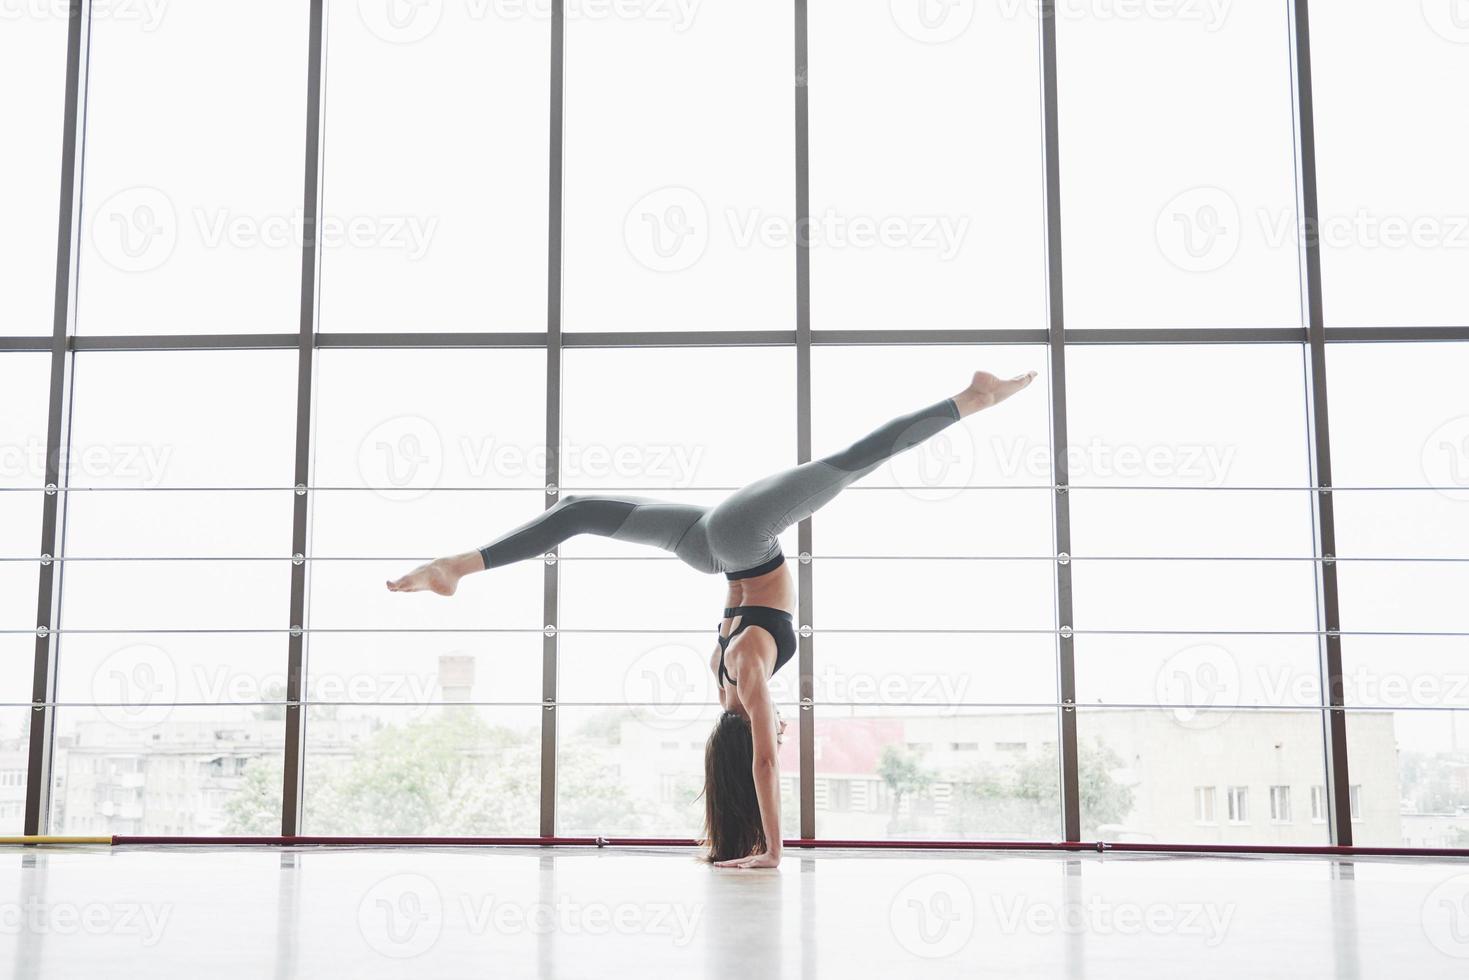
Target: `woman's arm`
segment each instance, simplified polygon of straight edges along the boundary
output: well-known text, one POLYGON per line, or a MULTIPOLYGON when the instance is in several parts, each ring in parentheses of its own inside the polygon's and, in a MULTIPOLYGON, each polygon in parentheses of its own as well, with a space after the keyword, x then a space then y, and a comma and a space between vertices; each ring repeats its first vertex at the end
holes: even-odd
MULTIPOLYGON (((746 651, 746 656, 740 658, 735 675, 741 699, 748 714, 753 742, 752 771, 766 844, 765 853, 717 863, 721 867, 756 868, 773 868, 778 866, 782 855, 782 840, 780 822, 780 779, 778 755, 779 741, 779 721, 765 674, 766 670, 761 657, 752 655, 755 651, 746 651)), ((773 641, 764 637, 763 633, 750 635, 753 640, 757 635, 771 646, 769 661, 774 659, 773 641)))

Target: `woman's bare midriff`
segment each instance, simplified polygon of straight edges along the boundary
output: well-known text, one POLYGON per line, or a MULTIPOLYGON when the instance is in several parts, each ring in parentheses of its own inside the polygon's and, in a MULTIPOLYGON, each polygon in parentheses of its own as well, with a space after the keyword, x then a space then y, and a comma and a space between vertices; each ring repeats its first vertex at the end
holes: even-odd
MULTIPOLYGON (((730 581, 727 596, 726 607, 747 606, 768 606, 795 614, 795 584, 786 562, 778 568, 761 576, 730 581)), ((729 626, 729 619, 724 625, 729 626)))

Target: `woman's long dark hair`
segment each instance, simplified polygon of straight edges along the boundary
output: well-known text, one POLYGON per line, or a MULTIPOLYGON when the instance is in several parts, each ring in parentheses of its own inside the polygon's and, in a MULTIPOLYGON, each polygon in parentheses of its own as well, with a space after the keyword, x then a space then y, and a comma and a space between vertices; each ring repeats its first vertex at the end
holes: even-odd
POLYGON ((742 858, 765 849, 765 839, 753 774, 753 742, 749 720, 734 712, 723 712, 706 742, 704 800, 705 804, 704 843, 707 849, 705 859, 711 862, 742 858))

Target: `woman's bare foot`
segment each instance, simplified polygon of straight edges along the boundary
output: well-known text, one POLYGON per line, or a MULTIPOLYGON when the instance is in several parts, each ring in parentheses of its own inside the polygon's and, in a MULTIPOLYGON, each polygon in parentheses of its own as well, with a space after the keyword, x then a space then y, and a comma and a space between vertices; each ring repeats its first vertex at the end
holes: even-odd
POLYGON ((404 576, 386 583, 388 590, 396 592, 430 591, 443 596, 453 596, 460 580, 464 575, 484 569, 483 559, 477 551, 451 557, 438 559, 420 566, 404 576))
POLYGON ((1007 380, 1003 380, 987 372, 975 372, 970 387, 953 398, 962 418, 999 403, 1028 386, 1038 375, 1034 370, 1007 380))

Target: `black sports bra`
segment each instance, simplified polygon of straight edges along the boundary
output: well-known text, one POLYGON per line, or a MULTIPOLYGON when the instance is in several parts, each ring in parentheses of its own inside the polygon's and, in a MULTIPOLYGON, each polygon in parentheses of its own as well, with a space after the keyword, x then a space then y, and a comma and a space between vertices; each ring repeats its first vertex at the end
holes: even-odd
POLYGON ((725 669, 724 655, 729 643, 748 627, 758 626, 770 633, 776 642, 777 655, 772 675, 794 656, 797 648, 797 642, 792 615, 787 611, 771 607, 754 605, 725 608, 724 613, 726 618, 739 617, 739 623, 729 636, 719 635, 720 657, 718 672, 719 685, 722 689, 726 680, 733 687, 735 682, 725 669))

